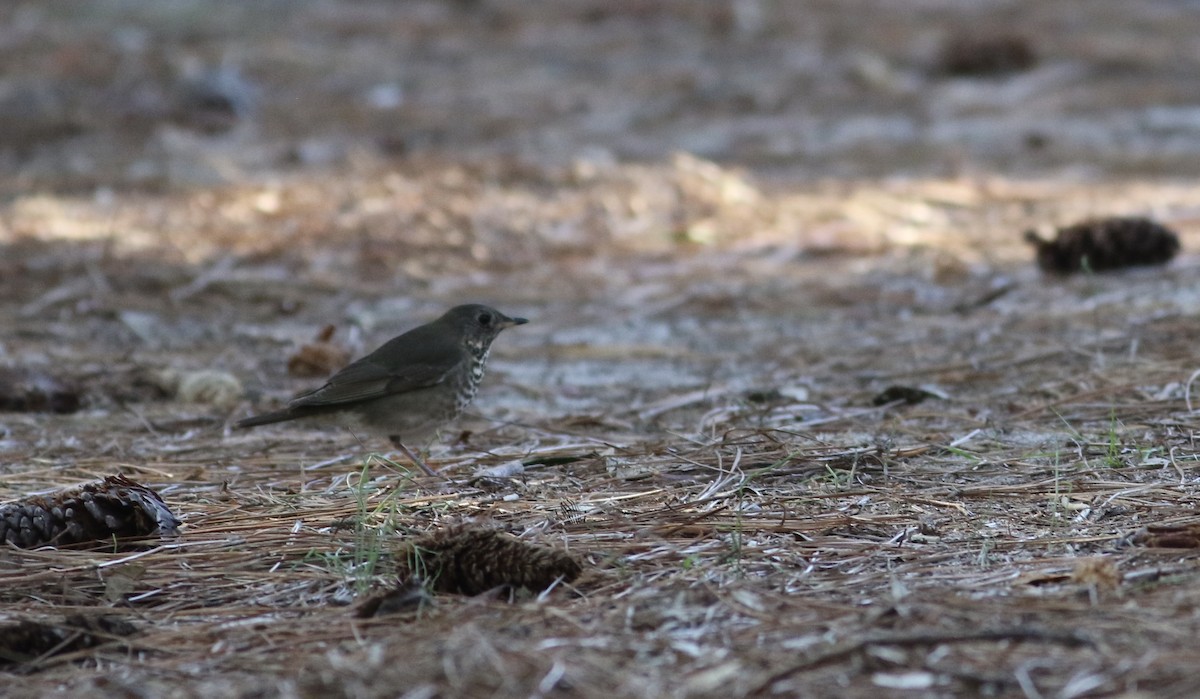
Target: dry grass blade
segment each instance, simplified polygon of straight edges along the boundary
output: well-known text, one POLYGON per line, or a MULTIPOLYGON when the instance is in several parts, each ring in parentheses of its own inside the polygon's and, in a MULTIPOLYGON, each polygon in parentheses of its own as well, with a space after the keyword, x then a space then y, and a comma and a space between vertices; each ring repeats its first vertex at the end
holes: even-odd
POLYGON ((756 689, 755 693, 767 691, 773 685, 797 673, 825 664, 845 660, 848 656, 865 651, 869 646, 933 646, 956 643, 1002 643, 1011 641, 1056 644, 1068 646, 1095 646, 1094 642, 1083 634, 1023 627, 1007 629, 987 629, 975 631, 953 632, 922 631, 871 636, 856 639, 819 653, 804 661, 770 676, 756 689))

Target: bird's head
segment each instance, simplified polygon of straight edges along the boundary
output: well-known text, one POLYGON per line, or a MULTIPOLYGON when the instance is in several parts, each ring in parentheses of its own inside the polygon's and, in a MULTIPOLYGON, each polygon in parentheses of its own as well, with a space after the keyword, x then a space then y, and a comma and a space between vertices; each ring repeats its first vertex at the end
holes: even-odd
POLYGON ((527 319, 518 317, 510 317, 488 306, 479 304, 467 304, 455 307, 446 312, 440 320, 458 329, 468 345, 481 345, 486 348, 499 333, 506 328, 527 323, 527 319))

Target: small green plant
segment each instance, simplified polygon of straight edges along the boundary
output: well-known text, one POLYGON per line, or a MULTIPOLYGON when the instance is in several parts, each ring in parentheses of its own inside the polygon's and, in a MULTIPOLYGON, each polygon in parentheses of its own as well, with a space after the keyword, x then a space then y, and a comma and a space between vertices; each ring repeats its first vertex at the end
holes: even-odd
POLYGON ((977 454, 952 445, 947 445, 942 448, 951 454, 959 457, 971 462, 978 462, 982 460, 980 456, 977 454))
POLYGON ((744 578, 743 559, 743 547, 742 524, 740 513, 737 517, 735 526, 730 532, 729 547, 729 551, 726 557, 726 561, 732 564, 735 573, 738 578, 744 578))
POLYGON ((356 503, 354 542, 347 574, 354 579, 356 590, 360 593, 368 589, 379 572, 380 564, 385 558, 389 543, 396 540, 396 523, 398 511, 396 492, 389 495, 376 505, 369 503, 373 488, 369 479, 370 466, 375 462, 392 463, 378 454, 370 454, 364 461, 356 481, 350 482, 356 503))
POLYGON ((743 525, 742 510, 746 489, 739 487, 734 494, 732 506, 734 517, 733 527, 729 530, 728 551, 724 558, 724 562, 732 564, 735 574, 739 579, 744 577, 743 559, 744 555, 743 544, 743 525))
POLYGON ((427 555, 431 552, 419 546, 414 545, 407 548, 405 565, 408 573, 411 577, 422 582, 422 584, 429 586, 433 586, 436 581, 436 575, 431 575, 430 567, 427 561, 427 555))
POLYGON ((1121 446, 1118 429, 1119 423, 1116 417, 1114 409, 1110 414, 1110 427, 1108 433, 1108 437, 1106 453, 1104 459, 1105 465, 1110 468, 1121 468, 1124 464, 1121 455, 1121 446))
POLYGON ((987 568, 990 564, 990 555, 993 545, 993 543, 989 540, 984 540, 981 548, 976 560, 977 565, 982 568, 987 568))
POLYGON ((1053 473, 1054 491, 1053 505, 1057 513, 1061 503, 1061 499, 1060 486, 1061 482, 1060 453, 1056 451, 1054 455, 1053 473))
POLYGON ((825 466, 826 472, 825 479, 828 484, 835 488, 843 488, 851 486, 854 481, 856 465, 852 466, 850 470, 837 470, 828 464, 825 466))
POLYGON ((799 452, 797 451, 790 451, 787 455, 768 465, 760 468, 750 470, 746 472, 746 478, 744 482, 748 483, 762 476, 769 476, 776 470, 791 464, 799 452))

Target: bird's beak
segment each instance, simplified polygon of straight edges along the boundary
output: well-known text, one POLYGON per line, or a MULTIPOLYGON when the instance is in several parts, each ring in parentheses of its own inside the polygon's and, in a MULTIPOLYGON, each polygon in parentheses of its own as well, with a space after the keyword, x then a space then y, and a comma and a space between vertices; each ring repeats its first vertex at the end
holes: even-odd
POLYGON ((529 322, 526 318, 517 317, 515 318, 504 317, 499 323, 499 327, 502 329, 514 326, 525 324, 529 322))

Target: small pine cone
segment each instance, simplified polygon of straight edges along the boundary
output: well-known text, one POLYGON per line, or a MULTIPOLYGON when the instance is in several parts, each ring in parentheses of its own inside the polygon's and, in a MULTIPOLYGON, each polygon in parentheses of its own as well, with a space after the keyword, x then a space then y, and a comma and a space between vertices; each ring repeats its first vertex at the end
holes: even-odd
POLYGON ((940 71, 948 75, 961 76, 981 76, 1000 75, 1025 71, 1035 66, 1038 59, 1031 42, 1027 37, 1017 34, 957 34, 947 38, 943 45, 938 60, 940 71))
POLYGON ((878 406, 884 405, 898 401, 902 401, 907 405, 916 405, 930 398, 937 399, 941 397, 936 394, 919 388, 899 385, 893 385, 876 395, 872 400, 872 404, 878 406))
POLYGON ((127 621, 113 616, 89 616, 77 614, 66 616, 61 624, 52 624, 30 620, 26 620, 0 625, 0 666, 28 662, 48 654, 57 655, 97 646, 114 636, 129 636, 136 632, 136 627, 127 621))
POLYGON ((287 366, 289 375, 296 377, 312 378, 327 377, 346 366, 350 362, 351 354, 349 349, 331 341, 336 329, 335 325, 327 325, 318 334, 314 342, 302 346, 289 358, 287 366))
POLYGON ((1179 239, 1173 231, 1149 219, 1137 217, 1113 217, 1084 221, 1058 230, 1054 240, 1042 240, 1033 230, 1025 233, 1025 240, 1035 246, 1038 264, 1044 271, 1067 274, 1087 268, 1093 271, 1102 271, 1134 266, 1163 264, 1171 260, 1180 250, 1179 239))
POLYGON ((508 534, 488 529, 451 529, 422 537, 411 544, 405 562, 410 574, 428 580, 436 591, 473 595, 499 588, 525 588, 541 592, 559 579, 572 581, 581 573, 582 567, 576 559, 563 551, 524 542, 508 534))
POLYGON ((1186 524, 1184 525, 1150 525, 1133 533, 1128 538, 1131 543, 1151 548, 1188 549, 1195 549, 1200 548, 1200 524, 1186 524))
POLYGON ((81 400, 79 389, 72 384, 35 369, 20 367, 0 368, 0 410, 18 412, 50 412, 63 414, 76 412, 80 408, 81 400))
POLYGON ((46 545, 67 545, 91 541, 109 541, 122 538, 148 536, 157 532, 165 536, 175 534, 180 523, 156 492, 123 476, 118 475, 50 496, 36 496, 0 507, 0 539, 18 547, 29 548, 46 545))

